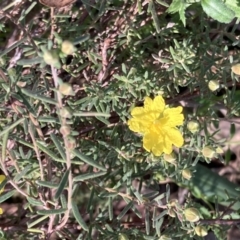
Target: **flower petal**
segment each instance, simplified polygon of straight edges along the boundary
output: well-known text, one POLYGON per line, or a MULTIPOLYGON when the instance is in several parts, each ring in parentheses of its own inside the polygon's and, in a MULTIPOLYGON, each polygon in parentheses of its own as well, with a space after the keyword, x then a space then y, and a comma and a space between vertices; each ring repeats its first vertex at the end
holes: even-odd
POLYGON ((154 131, 154 129, 150 129, 152 130, 148 132, 148 133, 144 135, 143 140, 143 146, 147 151, 152 152, 156 156, 160 156, 162 154, 163 150, 163 135, 162 137, 161 133, 154 131))
MULTIPOLYGON (((0 175, 0 184, 6 179, 5 175, 0 175)), ((0 189, 0 193, 1 193, 5 190, 4 189, 5 188, 0 189)), ((0 212, 0 214, 1 214, 1 213, 0 212)))
POLYGON ((148 133, 144 135, 143 140, 143 147, 149 152, 151 152, 152 148, 156 143, 157 136, 156 132, 151 131, 151 132, 148 133))
POLYGON ((175 127, 183 124, 184 117, 182 113, 182 108, 180 105, 179 107, 173 108, 168 108, 164 110, 163 116, 164 116, 162 120, 164 119, 165 120, 165 124, 170 127, 175 127))
POLYGON ((3 214, 3 211, 1 207, 0 210, 0 214, 3 214))
POLYGON ((144 107, 145 111, 151 111, 152 109, 153 104, 153 100, 149 97, 146 97, 144 100, 144 107))
POLYGON ((172 144, 176 146, 177 147, 182 147, 184 143, 184 141, 183 137, 181 133, 178 129, 172 128, 169 128, 164 130, 168 130, 164 133, 166 133, 166 145, 168 144, 172 144))
POLYGON ((164 152, 163 147, 163 142, 158 142, 157 144, 153 146, 152 151, 152 152, 155 156, 159 156, 164 152))
POLYGON ((145 113, 145 111, 143 107, 134 107, 131 111, 131 115, 134 117, 140 117, 144 115, 145 113))
POLYGON ((141 117, 137 118, 137 117, 130 119, 127 123, 130 129, 131 130, 135 132, 137 132, 143 134, 148 131, 149 127, 150 129, 151 121, 148 120, 146 116, 142 116, 142 119, 141 117))
POLYGON ((6 179, 5 175, 0 175, 0 184, 6 179))
POLYGON ((161 97, 163 96, 158 95, 160 96, 155 97, 153 101, 153 109, 159 112, 160 113, 162 113, 165 107, 165 102, 163 98, 161 97))

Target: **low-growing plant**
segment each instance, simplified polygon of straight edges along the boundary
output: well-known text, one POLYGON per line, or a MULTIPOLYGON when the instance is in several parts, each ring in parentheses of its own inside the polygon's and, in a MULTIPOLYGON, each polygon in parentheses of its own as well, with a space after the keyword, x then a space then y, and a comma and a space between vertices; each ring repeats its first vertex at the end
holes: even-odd
POLYGON ((62 8, 51 8, 33 0, 9 1, 0 4, 0 86, 0 100, 0 140, 1 148, 0 167, 1 239, 117 239, 121 240, 134 239, 201 239, 212 231, 218 239, 227 239, 227 229, 239 222, 240 205, 238 185, 212 171, 208 164, 230 165, 230 151, 236 142, 231 141, 237 132, 235 119, 239 116, 240 109, 239 98, 239 32, 237 19, 240 6, 237 1, 217 1, 213 0, 191 1, 176 0, 170 1, 115 0, 93 1, 83 0, 67 4, 62 8), (218 136, 223 119, 229 123, 228 134, 219 140, 218 136))

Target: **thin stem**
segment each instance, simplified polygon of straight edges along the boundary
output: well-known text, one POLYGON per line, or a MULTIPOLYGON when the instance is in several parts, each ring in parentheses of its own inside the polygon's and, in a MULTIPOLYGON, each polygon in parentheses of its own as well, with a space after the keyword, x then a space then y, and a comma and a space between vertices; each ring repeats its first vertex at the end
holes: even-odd
MULTIPOLYGON (((65 213, 63 220, 60 225, 55 228, 58 230, 65 226, 69 218, 71 207, 72 209, 72 196, 73 182, 71 168, 71 162, 70 151, 68 147, 68 140, 66 135, 63 135, 64 144, 65 148, 66 160, 67 169, 69 169, 68 184, 68 195, 67 210, 65 213)), ((51 68, 51 69, 55 87, 57 89, 59 84, 58 83, 58 78, 56 70, 52 65, 51 68)), ((58 106, 56 106, 60 109, 63 107, 62 96, 60 92, 58 90, 56 93, 56 97, 58 102, 58 106)), ((67 124, 66 119, 67 118, 64 118, 59 115, 59 118, 61 122, 61 126, 65 126, 67 124)))

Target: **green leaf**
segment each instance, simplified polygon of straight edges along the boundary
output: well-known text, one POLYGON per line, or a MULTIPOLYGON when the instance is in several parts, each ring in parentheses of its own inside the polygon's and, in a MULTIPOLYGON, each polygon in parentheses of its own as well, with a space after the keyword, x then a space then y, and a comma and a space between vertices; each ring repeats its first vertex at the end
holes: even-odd
POLYGON ((17 191, 13 190, 9 192, 8 192, 5 194, 0 196, 0 203, 4 202, 5 201, 14 195, 16 192, 17 191))
POLYGON ((50 136, 57 149, 60 154, 63 160, 64 159, 65 161, 66 157, 65 151, 59 140, 55 134, 51 133, 50 136))
POLYGON ((184 25, 185 26, 186 24, 185 9, 190 5, 188 4, 183 0, 173 0, 173 1, 167 11, 168 12, 173 14, 174 13, 180 12, 179 13, 180 18, 184 25))
MULTIPOLYGON (((221 176, 207 168, 199 164, 197 164, 196 171, 193 176, 188 182, 187 186, 191 189, 194 195, 199 198, 202 198, 211 202, 214 202, 216 196, 218 198, 219 204, 225 206, 229 206, 231 202, 228 198, 228 196, 232 199, 237 198, 235 199, 239 198, 239 191, 237 191, 238 185, 231 182, 227 179, 221 176)), ((240 201, 238 201, 230 208, 233 209, 238 210, 240 207, 240 201)))
POLYGON ((91 179, 105 175, 106 173, 104 170, 103 172, 101 171, 99 172, 93 173, 89 173, 76 176, 76 178, 75 176, 73 180, 74 182, 78 181, 82 181, 86 180, 91 179))
POLYGON ((30 170, 32 167, 32 165, 27 165, 21 172, 16 174, 13 180, 14 182, 18 182, 21 178, 26 176, 26 175, 30 170))
POLYGON ((167 12, 171 13, 175 13, 179 11, 179 9, 181 9, 184 4, 185 3, 181 0, 173 0, 170 6, 167 11, 167 12))
POLYGON ((77 206, 75 202, 72 202, 72 211, 75 218, 81 227, 86 231, 90 230, 88 228, 88 227, 80 214, 77 206))
POLYGON ((46 216, 43 216, 39 218, 36 219, 38 220, 33 221, 33 222, 28 224, 28 228, 31 228, 40 222, 46 219, 47 217, 48 219, 48 215, 44 215, 46 216))
POLYGON ((58 184, 51 182, 39 180, 37 180, 36 183, 37 185, 49 188, 57 188, 58 186, 58 184))
POLYGON ((43 206, 43 203, 42 202, 31 197, 27 197, 28 202, 32 205, 35 206, 43 206))
POLYGON ((68 169, 64 174, 59 184, 58 188, 54 197, 55 200, 57 200, 60 196, 66 185, 68 180, 69 172, 70 170, 68 169))
POLYGON ((78 150, 74 150, 73 152, 75 155, 77 157, 83 161, 84 162, 103 171, 106 171, 106 169, 97 162, 91 159, 87 156, 83 154, 78 150))
POLYGON ((120 213, 117 218, 119 221, 122 217, 123 219, 123 217, 128 211, 129 210, 133 207, 134 203, 133 205, 133 202, 129 202, 120 213))
POLYGON ((57 103, 56 100, 53 99, 45 96, 43 95, 41 95, 35 92, 33 92, 29 90, 22 88, 21 90, 23 94, 24 94, 35 99, 51 104, 55 105, 56 107, 57 103))
POLYGON ((26 66, 26 65, 30 66, 44 62, 42 61, 44 60, 40 57, 36 57, 34 58, 22 59, 18 61, 17 62, 18 65, 26 66))
POLYGON ((41 216, 43 217, 38 218, 34 221, 33 222, 28 224, 28 228, 31 228, 40 222, 46 219, 47 217, 48 219, 48 215, 44 215, 46 216, 41 216))
POLYGON ((65 212, 66 212, 67 209, 65 208, 59 208, 61 209, 57 209, 43 210, 38 210, 37 213, 41 215, 50 215, 57 214, 61 214, 65 212))
POLYGON ((214 19, 222 23, 228 23, 232 21, 235 16, 234 12, 224 4, 221 0, 202 0, 201 3, 203 9, 205 13, 214 19))
POLYGON ((19 124, 23 122, 23 121, 26 119, 22 118, 18 120, 11 125, 6 127, 7 128, 5 128, 0 132, 0 136, 1 136, 13 129, 19 124))
POLYGON ((236 17, 239 18, 240 18, 240 4, 239 0, 224 0, 225 5, 229 8, 234 11, 236 17))

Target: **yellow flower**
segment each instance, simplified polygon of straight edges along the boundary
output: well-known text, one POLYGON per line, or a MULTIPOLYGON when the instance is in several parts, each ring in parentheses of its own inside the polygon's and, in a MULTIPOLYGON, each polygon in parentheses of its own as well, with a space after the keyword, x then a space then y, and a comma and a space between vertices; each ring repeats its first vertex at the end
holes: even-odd
POLYGON ((159 156, 163 153, 170 154, 172 151, 172 145, 175 145, 177 147, 181 147, 184 142, 183 137, 180 131, 175 127, 183 124, 184 117, 182 113, 182 107, 170 108, 166 107, 165 102, 162 96, 158 96, 153 99, 146 97, 144 103, 144 107, 136 107, 130 112, 133 118, 128 121, 128 124, 131 131, 137 132, 143 135, 143 146, 147 151, 152 152, 155 156, 159 156))

